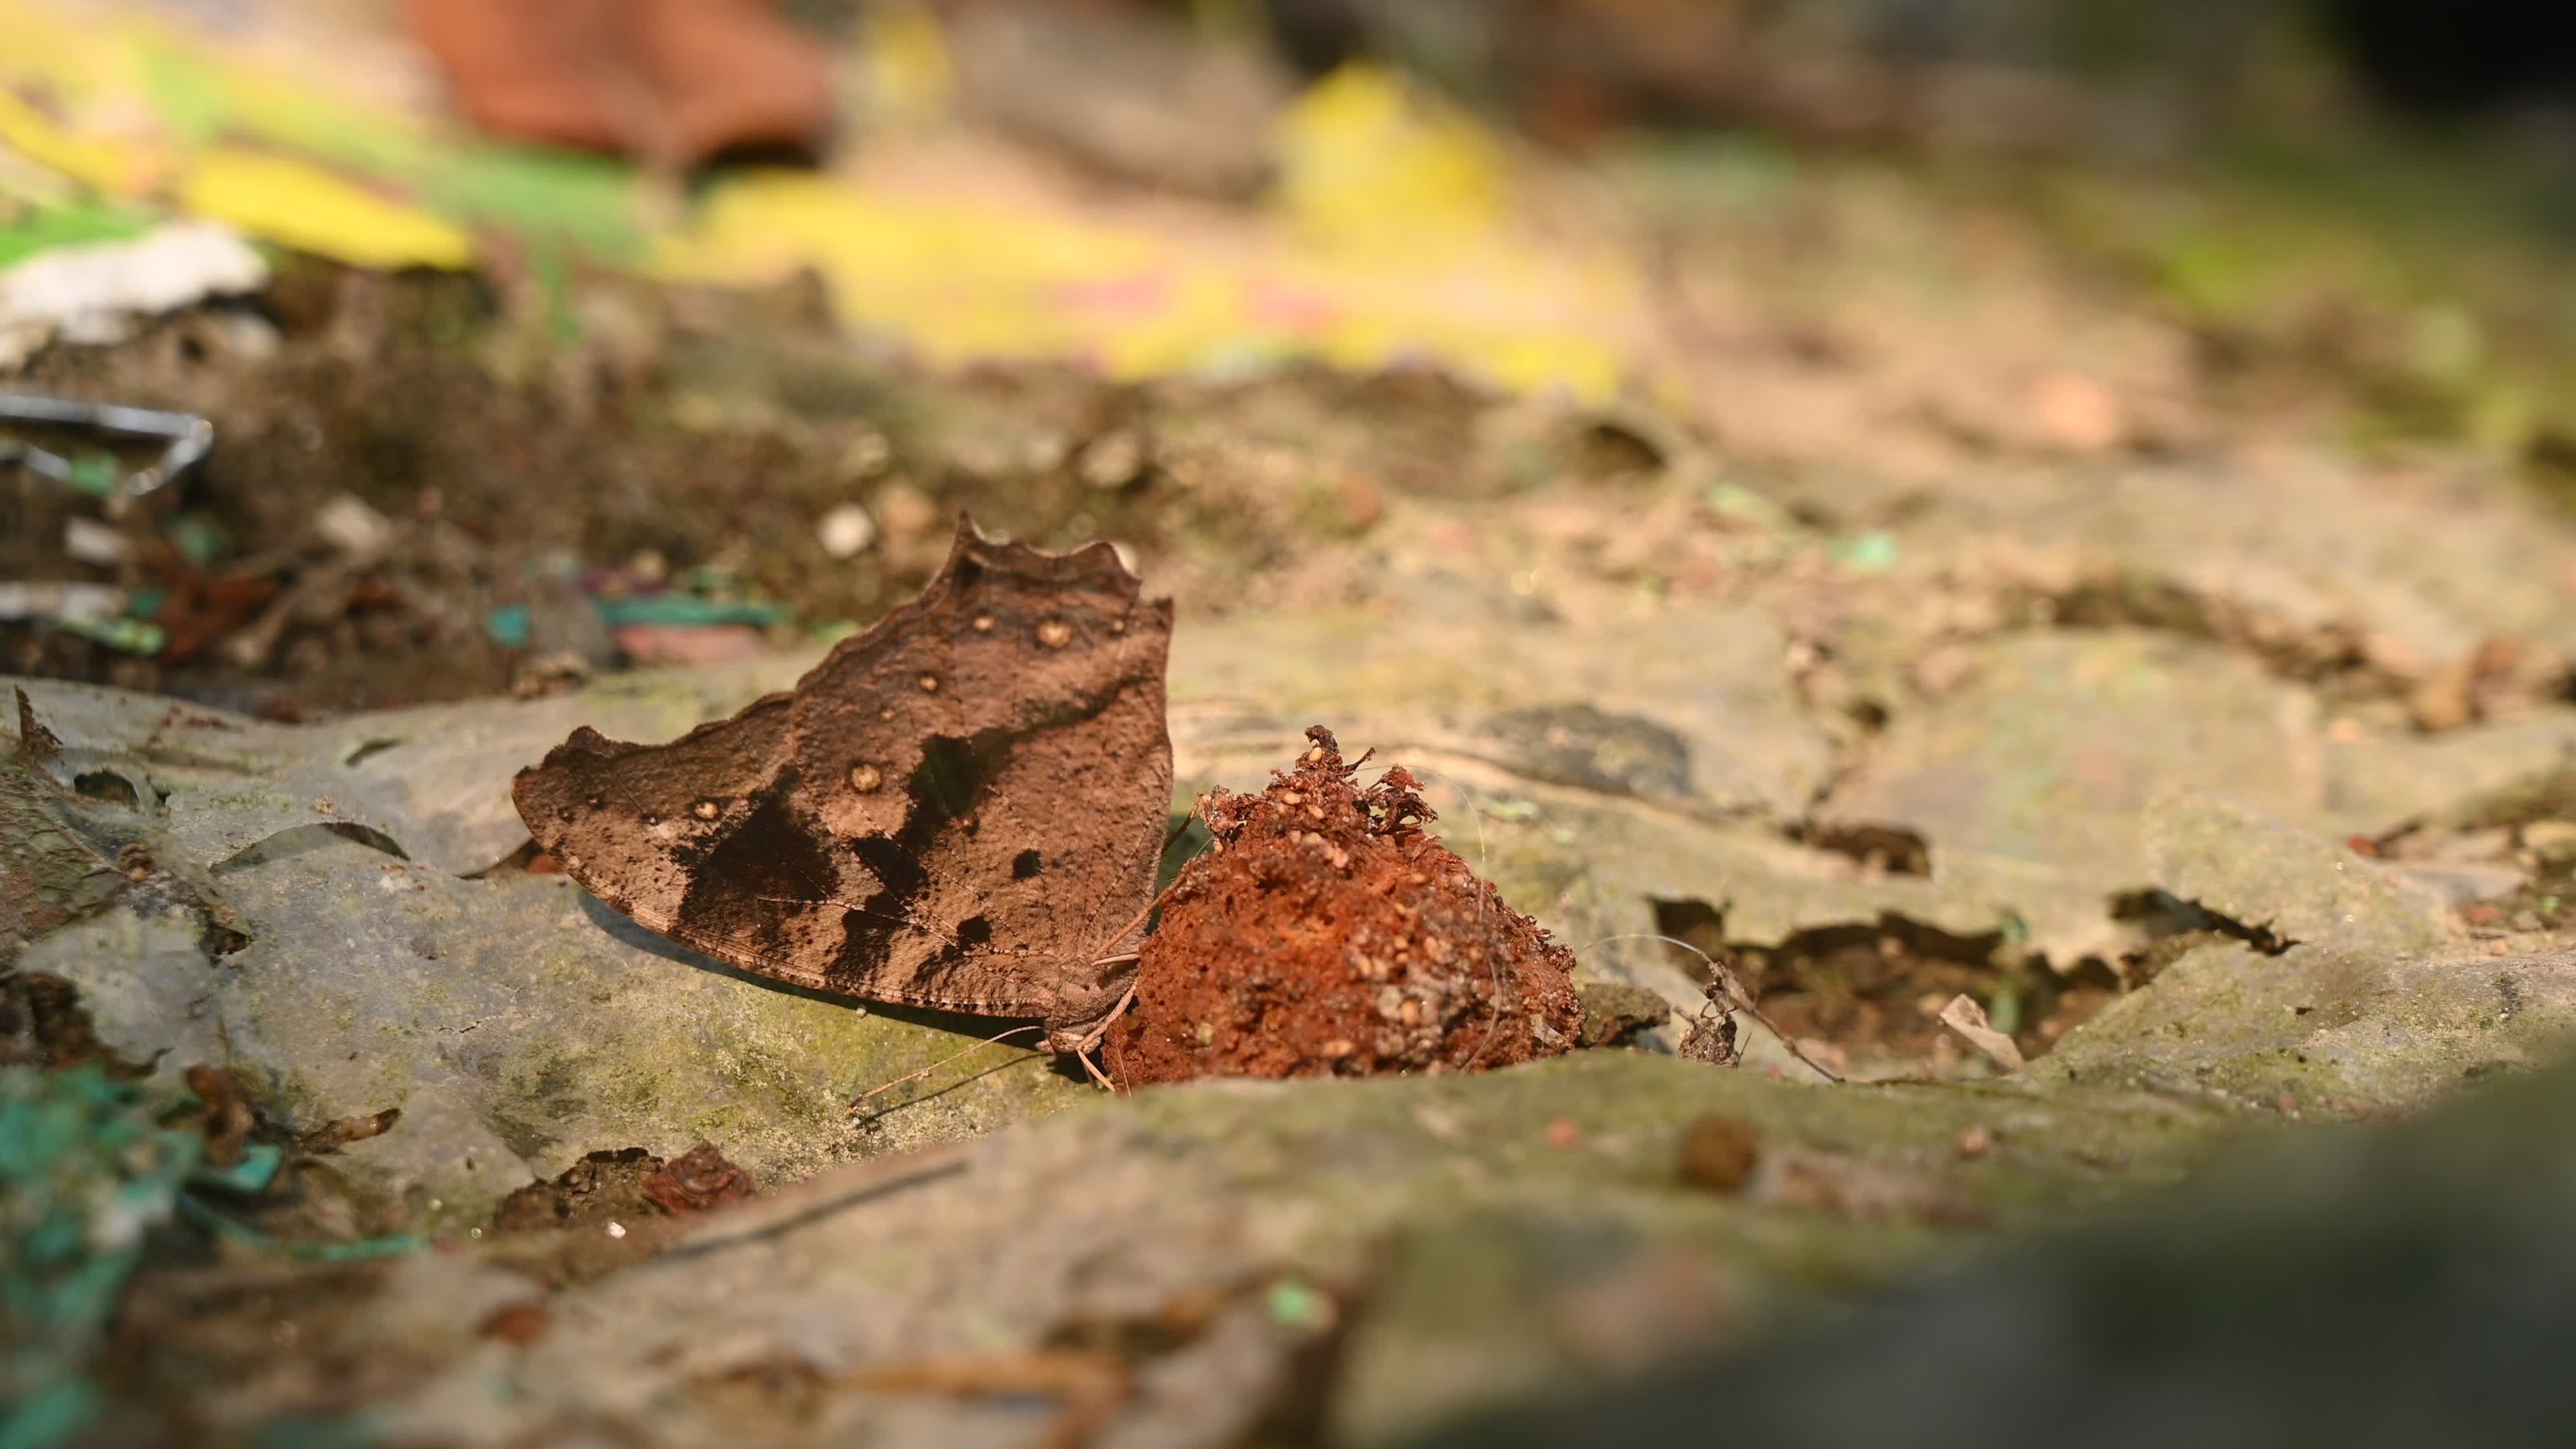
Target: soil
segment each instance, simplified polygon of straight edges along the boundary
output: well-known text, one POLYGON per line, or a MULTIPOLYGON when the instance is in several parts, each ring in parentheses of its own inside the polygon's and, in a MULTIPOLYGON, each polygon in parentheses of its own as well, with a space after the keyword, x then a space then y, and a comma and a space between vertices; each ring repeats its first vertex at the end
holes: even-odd
POLYGON ((1117 1080, 1132 1085, 1217 1076, 1296 1077, 1480 1070, 1561 1054, 1577 1045, 1585 1010, 1569 978, 1573 953, 1508 904, 1425 828, 1435 818, 1401 765, 1365 788, 1354 783, 1363 760, 1345 764, 1332 733, 1319 726, 1306 730, 1312 747, 1258 795, 1219 790, 1201 799, 1198 812, 1214 843, 1177 878, 1139 964, 1135 1009, 1112 1031, 1105 1058, 1117 1080))
MULTIPOLYGON (((1529 449, 1476 448, 1478 429, 1503 403, 1437 377, 1288 368, 1246 381, 1119 384, 1071 366, 994 366, 958 376, 850 350, 807 287, 716 295, 581 274, 558 306, 509 279, 376 275, 296 256, 255 305, 186 311, 117 346, 50 348, 10 387, 202 414, 217 432, 213 453, 120 527, 131 553, 120 565, 84 563, 61 544, 73 520, 100 521, 96 501, 0 470, 0 581, 115 585, 151 602, 135 611, 167 632, 167 645, 147 656, 27 621, 0 622, 0 671, 100 682, 283 719, 560 687, 626 662, 678 662, 678 650, 728 631, 741 647, 838 636, 918 588, 940 564, 956 512, 1045 550, 1115 539, 1188 617, 1346 601, 1358 572, 1344 557, 1405 496, 1457 501, 1521 488, 1529 449), (654 605, 748 612, 753 628, 690 620, 635 630, 594 619, 594 607, 654 605), (864 508, 875 536, 854 558, 831 555, 817 524, 851 503, 864 508), (358 549, 325 521, 356 504, 381 535, 358 549), (508 635, 495 622, 515 609, 525 625, 508 635)), ((154 450, 110 448, 97 434, 10 424, 0 432, 81 459, 107 450, 133 468, 154 450)), ((1588 479, 1566 438, 1564 466, 1588 479)))

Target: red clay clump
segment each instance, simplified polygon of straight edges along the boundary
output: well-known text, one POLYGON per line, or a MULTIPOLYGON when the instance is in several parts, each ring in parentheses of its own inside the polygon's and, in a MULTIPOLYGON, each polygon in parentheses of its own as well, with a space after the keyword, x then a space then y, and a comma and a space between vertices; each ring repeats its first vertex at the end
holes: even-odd
POLYGON ((1138 963, 1135 1008, 1110 1031, 1105 1059, 1121 1082, 1137 1084, 1217 1076, 1281 1077, 1479 1070, 1564 1053, 1576 1044, 1584 1010, 1567 976, 1573 957, 1423 829, 1434 816, 1401 766, 1362 789, 1329 730, 1308 728, 1312 748, 1257 796, 1216 790, 1199 803, 1215 844, 1182 871, 1138 963))

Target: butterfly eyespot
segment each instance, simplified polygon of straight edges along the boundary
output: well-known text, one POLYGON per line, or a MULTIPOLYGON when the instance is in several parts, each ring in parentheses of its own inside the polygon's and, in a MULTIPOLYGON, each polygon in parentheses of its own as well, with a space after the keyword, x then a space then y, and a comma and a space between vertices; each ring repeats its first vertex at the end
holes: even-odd
POLYGON ((971 627, 978 633, 989 633, 996 627, 996 621, 992 615, 987 614, 976 616, 972 621, 971 627))
POLYGON ((940 687, 940 681, 937 675, 929 673, 924 673, 919 678, 919 686, 924 693, 936 693, 940 687))
POLYGON ((890 721, 894 716, 894 711, 891 706, 881 707, 878 718, 882 721, 890 721))
POLYGON ((712 821, 721 814, 721 808, 716 801, 710 799, 697 802, 693 809, 693 814, 701 820, 712 821))
POLYGON ((1042 622, 1036 629, 1036 636, 1040 644, 1049 649, 1062 649, 1071 642, 1073 631, 1070 625, 1061 619, 1051 618, 1042 622))
POLYGON ((647 826, 656 826, 660 824, 662 819, 657 813, 647 812, 641 816, 642 823, 647 826))
POLYGON ((1112 621, 1109 626, 1109 632, 1115 635, 1126 633, 1127 625, 1123 619, 1112 621))
POLYGON ((879 789, 883 782, 883 773, 879 767, 871 763, 862 762, 851 767, 848 778, 853 789, 861 794, 872 793, 879 789))
POLYGON ((569 822, 576 818, 577 812, 570 806, 559 807, 557 812, 559 820, 569 822))

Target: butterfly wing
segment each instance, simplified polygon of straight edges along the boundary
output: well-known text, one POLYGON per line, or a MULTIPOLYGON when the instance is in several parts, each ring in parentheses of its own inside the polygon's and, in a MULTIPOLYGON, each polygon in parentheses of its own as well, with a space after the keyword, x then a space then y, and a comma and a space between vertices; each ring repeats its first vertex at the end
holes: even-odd
POLYGON ((1109 951, 1148 900, 1169 805, 1172 767, 1163 711, 1170 603, 1139 601, 1139 584, 1105 544, 1057 557, 983 539, 963 522, 949 562, 922 595, 833 651, 797 688, 663 746, 623 745, 584 729, 519 778, 514 794, 534 836, 585 886, 642 925, 744 969, 839 994, 997 1014, 1049 1015, 1066 994, 1098 991, 1092 959, 1109 951))

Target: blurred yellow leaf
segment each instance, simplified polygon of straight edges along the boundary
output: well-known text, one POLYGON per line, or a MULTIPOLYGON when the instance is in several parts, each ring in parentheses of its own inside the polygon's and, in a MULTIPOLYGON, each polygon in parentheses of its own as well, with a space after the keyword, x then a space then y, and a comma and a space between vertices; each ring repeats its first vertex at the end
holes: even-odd
POLYGON ((15 0, 0 0, 0 80, 17 83, 38 82, 49 96, 63 100, 76 114, 97 98, 135 91, 139 69, 134 52, 134 37, 140 27, 132 20, 93 15, 76 18, 51 6, 15 0))
POLYGON ((1472 118, 1383 69, 1355 62, 1338 69, 1300 96, 1280 122, 1278 200, 1294 220, 1328 242, 1417 251, 1500 225, 1504 214, 1506 160, 1496 140, 1472 118))
POLYGON ((382 198, 310 165, 291 159, 220 147, 198 156, 186 176, 180 198, 182 207, 191 214, 225 222, 250 235, 359 266, 390 269, 417 265, 458 270, 472 263, 474 245, 465 231, 427 212, 382 198))
POLYGON ((1102 327, 1065 303, 1080 288, 1153 266, 1151 238, 1122 230, 952 198, 886 195, 826 176, 784 171, 743 173, 717 182, 688 235, 665 240, 650 269, 667 280, 728 285, 769 283, 809 265, 827 280, 838 316, 851 325, 901 335, 941 361, 1065 356, 1086 350, 1102 327))
POLYGON ((955 83, 952 59, 938 21, 920 0, 887 0, 864 10, 860 42, 862 90, 871 119, 886 125, 918 125, 941 118, 951 105, 955 83))
POLYGON ((41 113, 6 90, 0 88, 0 143, 42 166, 83 183, 104 194, 116 197, 133 197, 149 190, 158 176, 158 158, 149 147, 129 141, 74 136, 56 126, 41 113))

